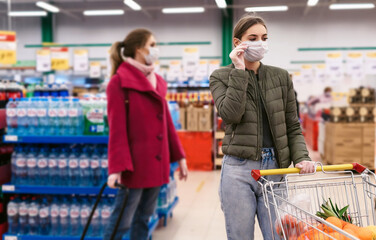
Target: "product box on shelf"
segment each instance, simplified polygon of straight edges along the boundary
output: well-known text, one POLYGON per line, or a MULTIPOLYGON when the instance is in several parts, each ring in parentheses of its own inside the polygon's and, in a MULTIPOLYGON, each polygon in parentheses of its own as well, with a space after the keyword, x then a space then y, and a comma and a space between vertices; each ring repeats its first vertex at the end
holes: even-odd
POLYGON ((198 113, 198 130, 201 131, 211 131, 212 129, 212 107, 209 105, 208 105, 201 108, 197 109, 198 113))
POLYGON ((184 130, 188 129, 187 128, 187 108, 183 107, 180 107, 179 110, 179 117, 181 125, 181 129, 184 130))
POLYGON ((193 105, 189 105, 187 109, 187 130, 190 131, 197 131, 199 130, 198 126, 199 122, 198 121, 199 115, 199 111, 197 111, 197 107, 196 109, 193 105))

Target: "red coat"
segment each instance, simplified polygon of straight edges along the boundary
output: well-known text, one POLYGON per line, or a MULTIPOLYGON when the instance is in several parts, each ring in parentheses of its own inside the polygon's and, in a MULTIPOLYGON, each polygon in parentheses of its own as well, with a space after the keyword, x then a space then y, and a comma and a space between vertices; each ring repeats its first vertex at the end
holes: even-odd
POLYGON ((157 87, 155 90, 142 72, 128 63, 124 62, 119 66, 116 76, 114 75, 107 86, 109 133, 109 146, 108 150, 109 162, 108 170, 109 174, 122 172, 122 184, 130 188, 147 188, 160 186, 169 182, 170 163, 186 157, 174 127, 165 98, 167 91, 167 83, 157 74, 157 87), (126 95, 129 101, 127 108, 125 103, 126 95))

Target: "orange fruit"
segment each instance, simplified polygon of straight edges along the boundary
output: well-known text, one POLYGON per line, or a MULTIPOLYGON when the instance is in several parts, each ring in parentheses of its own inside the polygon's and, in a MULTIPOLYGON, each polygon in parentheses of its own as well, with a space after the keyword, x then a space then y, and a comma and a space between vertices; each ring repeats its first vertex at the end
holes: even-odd
POLYGON ((372 231, 368 230, 370 229, 364 228, 359 228, 357 232, 358 236, 359 239, 362 240, 373 240, 373 235, 372 231))
POLYGON ((341 220, 335 217, 330 217, 326 219, 326 221, 332 224, 341 229, 343 228, 343 224, 342 224, 341 220))

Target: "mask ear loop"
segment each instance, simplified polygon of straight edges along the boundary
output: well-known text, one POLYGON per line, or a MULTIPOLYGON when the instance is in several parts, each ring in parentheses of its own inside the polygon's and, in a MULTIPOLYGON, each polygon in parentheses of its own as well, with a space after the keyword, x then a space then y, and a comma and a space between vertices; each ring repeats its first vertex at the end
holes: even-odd
POLYGON ((124 48, 125 47, 121 47, 120 50, 120 55, 124 62, 125 60, 126 62, 126 58, 123 54, 124 50, 123 52, 124 48))

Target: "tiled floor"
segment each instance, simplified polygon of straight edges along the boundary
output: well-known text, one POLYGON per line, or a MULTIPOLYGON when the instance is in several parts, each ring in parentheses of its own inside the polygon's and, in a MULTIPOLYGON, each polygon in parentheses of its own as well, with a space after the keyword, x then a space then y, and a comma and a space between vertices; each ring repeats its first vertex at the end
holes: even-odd
MULTIPOLYGON (((220 205, 218 193, 218 189, 220 178, 220 170, 206 172, 194 171, 196 172, 190 172, 189 178, 187 182, 178 182, 178 194, 180 198, 180 201, 174 212, 173 218, 168 220, 168 224, 167 227, 160 226, 153 235, 154 240, 226 240, 225 224, 224 217, 220 205)), ((256 240, 261 240, 262 238, 261 231, 256 226, 255 237, 256 240)), ((313 160, 319 160, 319 153, 311 151, 310 155, 313 160)))

